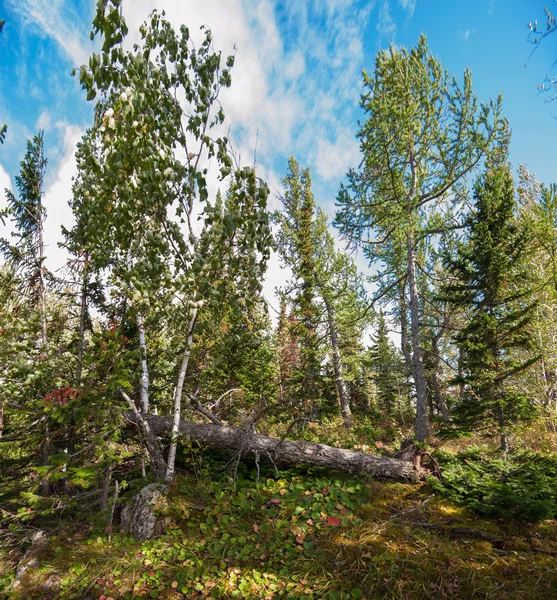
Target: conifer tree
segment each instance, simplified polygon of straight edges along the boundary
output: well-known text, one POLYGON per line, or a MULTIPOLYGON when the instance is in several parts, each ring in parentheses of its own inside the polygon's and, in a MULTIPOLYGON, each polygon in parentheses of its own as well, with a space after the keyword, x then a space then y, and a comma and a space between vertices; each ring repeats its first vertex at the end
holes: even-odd
POLYGON ((286 294, 282 293, 280 299, 279 317, 276 332, 276 347, 278 367, 279 387, 280 403, 292 404, 292 390, 291 379, 294 372, 297 367, 299 358, 299 350, 294 333, 295 319, 294 315, 289 310, 286 294))
POLYGON ((373 343, 370 349, 370 354, 373 378, 376 388, 376 395, 379 407, 387 416, 397 418, 404 410, 403 404, 408 404, 409 398, 409 375, 402 357, 389 338, 389 331, 383 311, 379 311, 376 323, 376 328, 373 343))
POLYGON ((416 395, 415 435, 418 441, 424 441, 428 433, 427 386, 424 367, 422 322, 418 290, 419 258, 426 252, 428 239, 449 227, 457 226, 448 199, 478 165, 497 136, 505 133, 500 100, 488 105, 479 104, 472 90, 471 73, 466 69, 462 86, 450 76, 428 49, 426 38, 423 34, 414 48, 394 48, 378 51, 373 75, 364 74, 364 91, 360 102, 367 116, 358 133, 363 158, 359 168, 351 170, 348 175, 349 184, 339 191, 336 222, 342 234, 356 246, 362 246, 370 261, 380 264, 384 290, 394 290, 401 282, 409 315, 412 371, 416 395))
MULTIPOLYGON (((301 169, 297 161, 291 157, 287 175, 283 180, 284 190, 283 211, 276 214, 276 220, 280 227, 277 237, 279 251, 284 263, 292 269, 294 277, 292 287, 296 294, 295 299, 303 378, 304 383, 311 381, 315 389, 316 376, 321 371, 320 356, 319 329, 324 330, 324 336, 328 341, 325 354, 330 358, 337 397, 345 425, 350 428, 352 423, 350 396, 346 373, 346 363, 342 349, 344 336, 354 337, 350 331, 356 321, 361 320, 360 334, 365 322, 359 314, 364 313, 363 304, 364 293, 361 276, 352 260, 344 254, 335 250, 333 238, 329 231, 326 215, 316 205, 311 188, 311 177, 308 169, 301 169)), ((302 384, 303 394, 307 392, 302 384)))
POLYGON ((40 313, 41 331, 41 347, 45 350, 47 339, 46 308, 46 276, 43 233, 46 214, 43 203, 43 186, 47 160, 44 155, 43 132, 41 131, 32 140, 27 142, 27 152, 21 164, 20 174, 15 179, 19 197, 15 196, 10 190, 6 192, 8 207, 4 214, 11 218, 15 227, 15 244, 4 239, 0 240, 0 248, 9 264, 20 276, 24 291, 32 305, 36 307, 40 313))
POLYGON ((457 258, 449 262, 454 278, 445 288, 449 299, 454 305, 468 307, 470 320, 454 338, 460 350, 465 388, 464 400, 457 410, 456 421, 471 428, 481 423, 491 422, 496 426, 502 450, 508 451, 509 446, 508 432, 511 424, 532 415, 532 403, 526 392, 513 386, 513 378, 537 361, 537 357, 532 356, 533 337, 529 326, 535 314, 535 302, 532 298, 533 286, 528 273, 529 231, 516 217, 516 204, 513 181, 509 165, 504 161, 495 159, 476 183, 474 191, 475 206, 470 220, 468 240, 460 247, 457 258))

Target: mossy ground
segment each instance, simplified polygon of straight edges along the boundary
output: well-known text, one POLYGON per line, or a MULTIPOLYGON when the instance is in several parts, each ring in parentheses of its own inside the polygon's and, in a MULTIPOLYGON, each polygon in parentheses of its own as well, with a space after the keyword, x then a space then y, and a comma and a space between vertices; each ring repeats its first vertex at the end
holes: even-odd
POLYGON ((20 549, 5 547, 0 555, 0 595, 16 600, 27 598, 98 598, 102 600, 125 598, 349 598, 424 600, 448 598, 463 599, 557 599, 557 521, 549 520, 534 524, 480 518, 436 495, 428 484, 412 485, 384 483, 312 470, 297 469, 276 473, 265 466, 258 475, 256 467, 241 465, 235 489, 219 460, 199 462, 200 454, 190 455, 164 506, 158 508, 167 520, 167 534, 142 543, 114 532, 109 542, 104 514, 98 515, 96 522, 64 521, 53 527, 50 543, 40 557, 40 567, 28 572, 18 587, 12 588, 14 569, 20 549), (474 538, 474 532, 481 532, 497 541, 474 538), (446 528, 433 530, 419 525, 423 523, 446 528))

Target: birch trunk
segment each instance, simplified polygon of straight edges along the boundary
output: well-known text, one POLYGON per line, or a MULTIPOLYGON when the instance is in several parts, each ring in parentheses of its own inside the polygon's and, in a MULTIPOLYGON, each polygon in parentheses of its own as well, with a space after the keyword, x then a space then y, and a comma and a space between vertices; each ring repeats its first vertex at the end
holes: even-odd
POLYGON ((177 445, 176 438, 178 434, 181 415, 181 405, 184 383, 187 371, 193 339, 193 331, 197 317, 197 308, 194 308, 188 326, 188 333, 185 350, 183 356, 174 395, 173 418, 171 433, 171 442, 167 462, 165 476, 165 481, 170 482, 173 480, 175 471, 175 461, 177 445))
POLYGON ((139 412, 132 398, 124 391, 120 390, 121 394, 126 401, 134 417, 133 420, 140 426, 142 435, 149 455, 152 474, 154 479, 158 481, 163 481, 165 476, 166 468, 166 462, 164 459, 163 446, 158 438, 152 430, 148 419, 149 415, 144 415, 139 412))
POLYGON ((142 317, 138 309, 136 317, 136 322, 138 329, 138 333, 141 356, 141 366, 142 374, 140 388, 140 403, 142 414, 149 414, 149 373, 147 359, 147 351, 144 325, 142 317))

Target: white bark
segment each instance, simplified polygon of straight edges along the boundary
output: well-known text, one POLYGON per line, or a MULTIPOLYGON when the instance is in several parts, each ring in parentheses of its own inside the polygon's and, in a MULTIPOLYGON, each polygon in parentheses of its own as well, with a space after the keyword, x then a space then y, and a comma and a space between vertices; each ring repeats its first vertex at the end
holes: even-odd
POLYGON ((177 439, 181 415, 181 405, 184 383, 187 371, 193 339, 193 331, 197 317, 197 308, 194 308, 188 325, 188 333, 185 350, 183 356, 174 395, 173 418, 173 422, 171 432, 171 443, 168 456, 165 477, 165 481, 170 482, 173 480, 175 471, 175 461, 177 445, 177 439))
POLYGON ((144 325, 142 317, 138 310, 136 317, 136 322, 138 329, 138 333, 141 356, 141 367, 142 373, 140 389, 140 399, 141 411, 145 414, 149 414, 149 373, 147 359, 147 351, 144 325))

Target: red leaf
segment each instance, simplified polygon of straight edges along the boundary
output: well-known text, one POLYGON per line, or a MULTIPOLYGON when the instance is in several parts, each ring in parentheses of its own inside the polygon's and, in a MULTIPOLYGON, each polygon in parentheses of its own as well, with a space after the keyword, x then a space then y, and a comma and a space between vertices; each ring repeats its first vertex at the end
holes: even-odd
POLYGON ((328 517, 327 521, 327 525, 329 526, 333 526, 335 527, 341 525, 341 519, 337 517, 332 515, 328 517))

